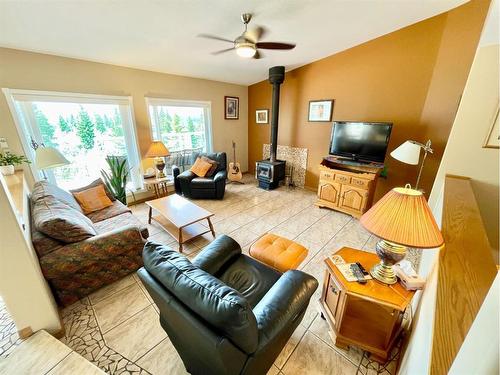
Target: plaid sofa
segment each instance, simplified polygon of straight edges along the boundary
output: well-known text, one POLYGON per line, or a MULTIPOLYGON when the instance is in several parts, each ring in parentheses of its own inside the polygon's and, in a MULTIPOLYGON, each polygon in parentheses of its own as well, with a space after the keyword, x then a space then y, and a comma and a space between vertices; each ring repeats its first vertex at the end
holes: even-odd
POLYGON ((117 200, 113 200, 113 205, 84 216, 77 202, 71 194, 45 181, 36 183, 30 197, 31 238, 38 257, 43 274, 50 286, 59 305, 66 306, 115 281, 136 270, 142 266, 142 250, 148 234, 147 228, 131 213, 130 209, 117 200), (51 210, 75 220, 84 219, 91 228, 93 233, 76 242, 72 239, 79 239, 68 229, 66 234, 58 225, 52 225, 53 234, 45 229, 43 234, 39 229, 40 225, 51 210))

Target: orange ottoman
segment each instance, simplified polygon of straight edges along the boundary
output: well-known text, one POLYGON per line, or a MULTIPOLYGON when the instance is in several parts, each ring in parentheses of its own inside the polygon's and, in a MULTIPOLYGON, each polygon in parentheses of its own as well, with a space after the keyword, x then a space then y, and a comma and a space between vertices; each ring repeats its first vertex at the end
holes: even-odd
POLYGON ((306 257, 308 253, 308 249, 299 244, 288 239, 269 233, 264 235, 251 245, 249 252, 252 257, 282 272, 292 269, 296 269, 306 257))

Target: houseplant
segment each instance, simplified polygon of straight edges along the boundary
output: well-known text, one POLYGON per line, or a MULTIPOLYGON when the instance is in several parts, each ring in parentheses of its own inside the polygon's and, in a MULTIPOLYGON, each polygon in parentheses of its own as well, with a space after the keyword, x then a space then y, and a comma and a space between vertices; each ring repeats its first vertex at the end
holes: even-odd
POLYGON ((4 175, 10 175, 14 174, 14 166, 19 165, 25 163, 31 163, 24 155, 17 155, 8 151, 4 153, 0 153, 0 172, 4 175))
POLYGON ((126 204, 126 186, 129 173, 129 170, 127 170, 127 162, 126 158, 115 156, 109 156, 105 159, 110 169, 109 172, 101 169, 101 174, 105 183, 107 187, 115 197, 118 200, 124 204, 126 204))

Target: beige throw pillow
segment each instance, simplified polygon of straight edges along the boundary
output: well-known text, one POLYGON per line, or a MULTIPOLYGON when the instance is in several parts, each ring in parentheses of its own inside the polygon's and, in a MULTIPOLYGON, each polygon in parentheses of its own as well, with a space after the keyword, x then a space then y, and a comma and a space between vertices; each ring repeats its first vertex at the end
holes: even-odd
POLYGON ((78 242, 94 236, 97 234, 90 220, 85 215, 51 196, 47 196, 36 201, 32 208, 33 222, 37 230, 48 236, 63 242, 68 243, 78 242))

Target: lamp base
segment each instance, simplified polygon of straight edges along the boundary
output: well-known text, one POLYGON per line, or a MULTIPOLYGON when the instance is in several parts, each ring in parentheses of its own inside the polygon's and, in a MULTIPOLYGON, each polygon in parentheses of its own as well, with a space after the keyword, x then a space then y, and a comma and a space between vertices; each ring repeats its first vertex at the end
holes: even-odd
POLYGON ((164 178, 165 176, 164 172, 163 171, 166 165, 164 160, 160 157, 157 157, 155 161, 155 165, 158 171, 157 174, 157 178, 164 178))
POLYGON ((370 271, 372 277, 381 282, 387 284, 394 284, 397 282, 397 278, 392 268, 393 265, 405 258, 407 249, 405 246, 398 245, 385 240, 380 240, 376 246, 376 252, 381 261, 381 262, 373 267, 370 271))

